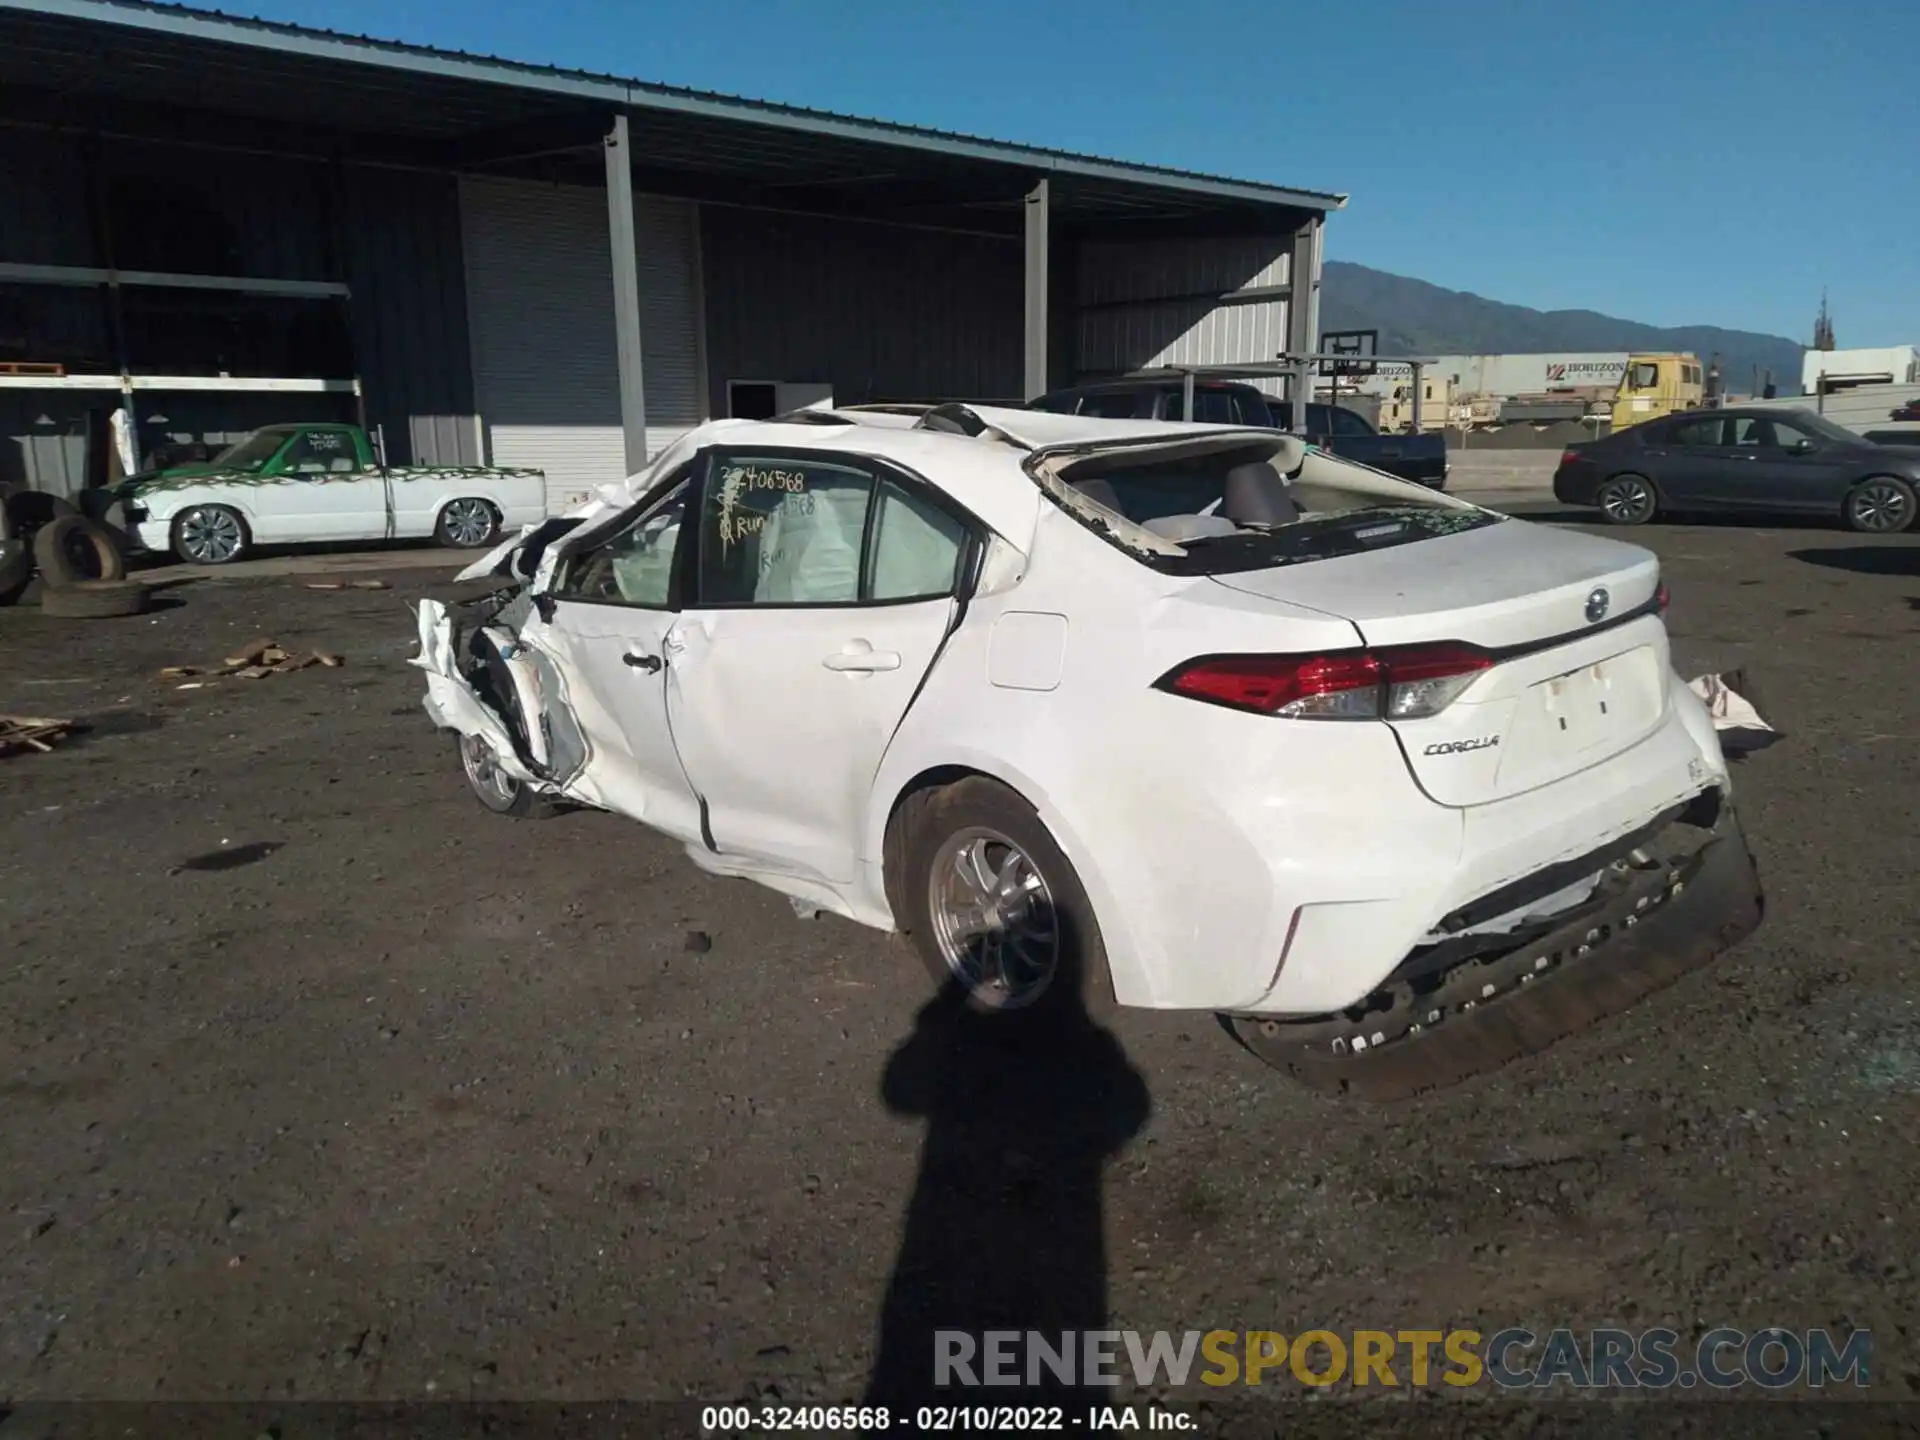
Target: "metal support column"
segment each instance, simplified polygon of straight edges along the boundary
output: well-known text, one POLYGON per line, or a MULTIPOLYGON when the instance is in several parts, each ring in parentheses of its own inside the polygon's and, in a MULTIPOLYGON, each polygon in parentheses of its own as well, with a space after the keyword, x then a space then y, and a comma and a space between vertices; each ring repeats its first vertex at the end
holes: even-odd
POLYGON ((619 388, 626 468, 630 476, 644 469, 648 460, 636 241, 627 116, 616 116, 612 131, 604 138, 619 388))
MULTIPOLYGON (((1302 357, 1314 354, 1318 350, 1319 233, 1322 220, 1317 215, 1295 232, 1289 255, 1287 329, 1287 352, 1302 357)), ((1313 395, 1314 364, 1304 359, 1299 362, 1293 374, 1290 399, 1290 429, 1298 435, 1307 432, 1307 406, 1313 395)))
POLYGON ((1048 373, 1048 318, 1050 227, 1050 182, 1043 178, 1027 196, 1025 203, 1025 255, 1024 398, 1031 400, 1045 393, 1049 387, 1048 373))

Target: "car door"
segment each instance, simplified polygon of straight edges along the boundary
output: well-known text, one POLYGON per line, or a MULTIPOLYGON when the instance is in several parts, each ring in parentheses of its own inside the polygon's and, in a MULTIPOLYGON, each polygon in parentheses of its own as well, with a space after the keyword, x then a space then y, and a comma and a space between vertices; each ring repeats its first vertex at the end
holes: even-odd
POLYGON ((315 426, 300 431, 276 460, 281 476, 274 495, 262 497, 287 516, 290 540, 330 540, 383 538, 390 534, 385 479, 362 462, 349 429, 315 426))
POLYGON ((1723 442, 1726 423, 1720 415, 1672 421, 1646 422, 1659 427, 1644 438, 1640 454, 1628 460, 1629 468, 1639 461, 1654 481, 1666 507, 1684 509, 1712 509, 1739 505, 1740 475, 1737 460, 1723 442))
POLYGON ((701 461, 676 474, 609 530, 593 532, 566 548, 544 599, 544 625, 529 632, 552 657, 568 691, 565 700, 584 738, 589 756, 582 776, 596 801, 687 843, 701 842, 700 808, 672 741, 666 702, 667 641, 676 618, 683 521, 701 461))
POLYGON ((676 747, 689 779, 705 803, 716 850, 792 875, 842 883, 855 878, 872 783, 884 752, 948 634, 962 577, 976 547, 971 522, 950 502, 913 478, 869 459, 821 452, 731 449, 718 452, 704 488, 689 567, 692 593, 668 640, 667 707, 676 747))
POLYGON ((1834 513, 1842 502, 1853 467, 1847 454, 1830 440, 1787 419, 1767 416, 1742 416, 1731 420, 1731 448, 1739 463, 1742 504, 1749 508, 1785 513, 1834 513))

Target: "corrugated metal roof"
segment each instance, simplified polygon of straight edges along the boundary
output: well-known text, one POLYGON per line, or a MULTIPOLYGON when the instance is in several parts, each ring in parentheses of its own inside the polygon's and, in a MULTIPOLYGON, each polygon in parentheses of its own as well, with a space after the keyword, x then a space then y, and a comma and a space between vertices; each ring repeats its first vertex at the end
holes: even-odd
POLYGON ((10 22, 5 49, 20 72, 6 78, 48 89, 112 87, 113 93, 148 102, 181 102, 186 80, 196 101, 223 91, 248 112, 296 122, 322 109, 367 128, 423 136, 452 136, 550 116, 570 101, 627 108, 643 128, 649 117, 672 131, 671 142, 682 152, 690 139, 702 145, 701 168, 735 166, 766 175, 824 141, 841 142, 845 159, 911 152, 936 164, 1022 168, 1074 180, 1078 197, 1096 203, 1103 193, 1122 211, 1131 192, 1243 206, 1325 211, 1344 206, 1346 196, 1122 161, 747 98, 323 30, 144 0, 0 0, 0 22, 10 22), (137 32, 147 43, 133 55, 111 44, 112 33, 137 32), (102 65, 102 48, 118 49, 113 66, 102 65), (51 26, 19 26, 28 17, 46 17, 51 26))

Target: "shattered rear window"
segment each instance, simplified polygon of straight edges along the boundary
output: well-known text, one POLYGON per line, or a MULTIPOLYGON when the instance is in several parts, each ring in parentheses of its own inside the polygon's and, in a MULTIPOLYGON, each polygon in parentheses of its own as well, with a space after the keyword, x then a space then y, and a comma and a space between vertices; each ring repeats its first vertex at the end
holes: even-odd
POLYGON ((1291 524, 1267 530, 1244 530, 1236 534, 1183 541, 1184 556, 1153 556, 1146 562, 1168 573, 1188 575, 1221 574, 1276 567, 1371 552, 1483 528, 1504 522, 1508 517, 1482 510, 1436 508, 1417 505, 1385 505, 1359 508, 1343 512, 1313 514, 1291 524))
MULTIPOLYGON (((1116 449, 1074 460, 1053 475, 1055 502, 1141 562, 1166 573, 1189 575, 1225 574, 1369 552, 1500 524, 1506 517, 1428 493, 1373 471, 1308 452, 1284 481, 1269 470, 1273 483, 1282 483, 1298 518, 1265 525, 1227 515, 1228 476, 1239 465, 1270 462, 1271 444, 1236 444, 1176 456, 1116 449), (1123 528, 1103 517, 1112 513, 1129 523, 1123 528)), ((1244 500, 1250 516, 1274 511, 1244 500)))

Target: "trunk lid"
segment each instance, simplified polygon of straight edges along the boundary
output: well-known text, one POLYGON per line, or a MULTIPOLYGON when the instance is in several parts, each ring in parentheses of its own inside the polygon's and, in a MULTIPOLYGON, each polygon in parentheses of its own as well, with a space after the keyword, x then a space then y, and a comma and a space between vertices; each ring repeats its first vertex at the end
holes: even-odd
POLYGON ((1653 606, 1659 583, 1658 558, 1640 547, 1514 520, 1487 527, 1331 560, 1211 577, 1229 588, 1308 607, 1352 621, 1370 649, 1453 641, 1489 650, 1493 663, 1453 702, 1429 718, 1391 720, 1411 772, 1430 798, 1447 806, 1464 807, 1505 799, 1596 766, 1647 737, 1665 717, 1669 663, 1666 631, 1653 606))

